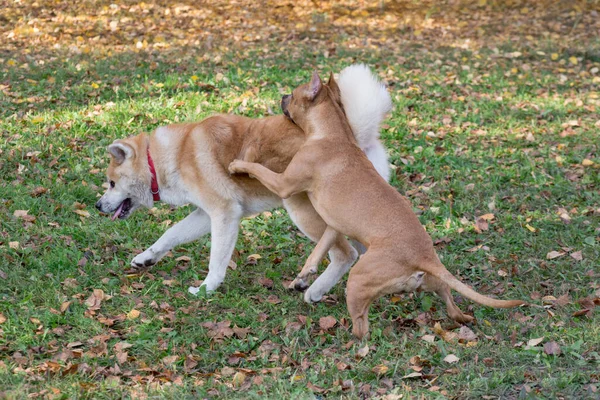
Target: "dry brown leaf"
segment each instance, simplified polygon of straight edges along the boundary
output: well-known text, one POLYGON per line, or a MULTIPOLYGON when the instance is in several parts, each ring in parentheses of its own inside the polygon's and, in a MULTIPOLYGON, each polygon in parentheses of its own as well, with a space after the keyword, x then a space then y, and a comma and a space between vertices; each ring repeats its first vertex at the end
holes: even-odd
POLYGON ((167 356, 162 359, 163 364, 164 364, 167 366, 171 365, 177 361, 179 357, 178 355, 170 355, 172 356, 167 356))
POLYGON ((68 302, 63 302, 60 307, 60 311, 61 313, 65 313, 68 309, 71 303, 73 303, 70 301, 66 301, 68 302))
POLYGON ((7 319, 1 312, 0 315, 0 324, 2 324, 6 322, 7 320, 7 319))
POLYGON ((102 289, 94 289, 92 294, 85 302, 85 303, 88 307, 88 309, 92 310, 96 310, 100 309, 102 301, 106 298, 105 294, 102 289))
POLYGON ((459 340, 462 341, 473 341, 477 340, 477 336, 471 329, 466 326, 461 326, 458 336, 459 340))
POLYGON ((356 353, 357 358, 362 358, 366 357, 369 352, 369 345, 367 344, 363 347, 358 349, 356 353))
POLYGON ((553 355, 558 356, 561 354, 561 349, 557 342, 553 341, 551 341, 544 344, 544 352, 549 355, 553 355))
POLYGON ((319 324, 320 328, 324 330, 328 330, 332 328, 336 325, 337 321, 336 320, 333 316, 328 316, 324 317, 319 318, 319 324))
POLYGON ((570 254, 570 257, 577 261, 581 261, 583 260, 582 251, 577 251, 570 254))

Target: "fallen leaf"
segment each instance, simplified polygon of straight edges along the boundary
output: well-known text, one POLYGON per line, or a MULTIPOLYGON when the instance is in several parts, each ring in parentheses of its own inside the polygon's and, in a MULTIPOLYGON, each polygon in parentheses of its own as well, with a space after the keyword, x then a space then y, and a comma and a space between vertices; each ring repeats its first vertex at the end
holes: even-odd
POLYGON ((77 209, 72 211, 79 215, 86 218, 90 217, 90 213, 88 211, 84 210, 81 210, 77 209))
POLYGON ((179 357, 180 356, 174 355, 170 356, 167 356, 162 359, 163 364, 164 364, 167 366, 171 365, 177 361, 179 357))
POLYGON ((132 309, 131 311, 127 313, 127 318, 128 320, 132 320, 137 319, 140 315, 140 311, 136 310, 137 309, 132 309))
POLYGON ((558 356, 561 354, 561 349, 557 342, 553 341, 551 341, 544 344, 544 352, 549 355, 553 355, 558 356))
POLYGON ((383 364, 381 364, 372 368, 371 371, 377 374, 378 375, 382 375, 386 373, 389 369, 390 368, 383 364))
POLYGON ((61 313, 65 313, 68 309, 71 303, 73 303, 70 301, 66 301, 68 302, 63 302, 60 307, 60 311, 61 313))
POLYGON ((477 340, 477 336, 471 329, 466 326, 461 326, 460 330, 458 335, 459 341, 472 341, 477 340))
POLYGON ((336 320, 333 316, 327 316, 325 317, 321 317, 319 320, 319 325, 322 330, 328 330, 332 328, 336 325, 337 321, 336 320))
POLYGON ((369 348, 368 344, 363 347, 357 350, 356 354, 357 358, 362 358, 366 357, 369 352, 369 348))
POLYGON ((477 218, 487 221, 492 221, 495 217, 496 216, 492 213, 489 213, 482 215, 477 218))
POLYGON ((550 251, 546 256, 547 259, 550 260, 563 256, 566 253, 562 252, 554 251, 550 251))
POLYGON ((534 233, 535 231, 536 233, 536 228, 535 228, 528 224, 525 225, 525 226, 529 231, 534 233))
POLYGON ((92 294, 85 302, 85 303, 88 307, 88 309, 92 310, 96 310, 100 309, 102 301, 105 299, 105 295, 102 289, 94 289, 92 294))
POLYGON ((240 387, 244 382, 246 378, 246 374, 240 371, 236 372, 232 380, 232 383, 234 387, 240 387))
POLYGON ((532 347, 534 347, 541 343, 544 339, 544 337, 540 337, 540 338, 531 339, 527 342, 527 346, 532 347))
POLYGON ((420 338, 423 340, 429 343, 434 343, 435 341, 435 336, 433 335, 424 335, 420 338))
POLYGON ((570 257, 577 261, 581 261, 583 260, 582 251, 577 251, 572 253, 571 252, 570 257))
POLYGON ((414 373, 410 373, 402 377, 402 379, 419 378, 423 376, 423 374, 419 372, 412 372, 414 373))
POLYGON ((448 354, 443 360, 446 362, 451 363, 455 363, 455 362, 459 361, 459 359, 456 355, 452 354, 448 354))
POLYGON ((585 166, 591 166, 595 164, 594 161, 588 159, 584 159, 582 162, 582 165, 585 166))
POLYGON ((0 324, 1 324, 7 321, 7 319, 1 312, 0 314, 0 324))

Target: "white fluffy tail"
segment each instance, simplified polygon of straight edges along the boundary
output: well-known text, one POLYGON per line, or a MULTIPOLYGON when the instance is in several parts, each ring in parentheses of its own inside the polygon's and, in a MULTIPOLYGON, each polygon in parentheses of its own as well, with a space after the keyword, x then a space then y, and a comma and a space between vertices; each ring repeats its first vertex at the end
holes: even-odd
POLYGON ((340 73, 337 82, 341 92, 341 98, 348 120, 360 147, 366 151, 369 147, 374 145, 378 138, 380 125, 392 108, 392 101, 386 88, 365 64, 355 64, 343 69, 340 73))

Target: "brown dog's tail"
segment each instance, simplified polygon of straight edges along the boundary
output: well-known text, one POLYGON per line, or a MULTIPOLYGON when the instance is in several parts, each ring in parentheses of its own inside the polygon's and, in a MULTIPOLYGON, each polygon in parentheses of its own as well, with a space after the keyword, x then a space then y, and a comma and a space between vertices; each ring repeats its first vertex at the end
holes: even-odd
POLYGON ((447 284, 453 289, 471 300, 483 305, 495 308, 509 308, 527 304, 523 301, 519 300, 501 300, 488 297, 479 293, 460 281, 449 272, 441 263, 437 264, 420 266, 420 269, 435 276, 447 284))

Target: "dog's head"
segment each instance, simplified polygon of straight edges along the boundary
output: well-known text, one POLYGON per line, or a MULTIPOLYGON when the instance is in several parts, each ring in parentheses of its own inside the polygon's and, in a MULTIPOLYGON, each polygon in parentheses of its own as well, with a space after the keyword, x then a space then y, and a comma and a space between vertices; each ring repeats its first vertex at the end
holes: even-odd
POLYGON ((332 101, 343 109, 340 90, 332 73, 326 85, 323 84, 317 72, 315 71, 310 82, 300 86, 293 90, 292 94, 282 96, 281 107, 284 114, 298 125, 303 128, 305 127, 306 119, 310 109, 324 101, 332 101))
POLYGON ((148 167, 146 135, 142 134, 134 137, 115 141, 107 147, 111 158, 107 172, 108 188, 96 204, 96 208, 102 212, 112 214, 112 220, 117 218, 124 219, 130 216, 132 212, 141 206, 152 207, 153 200, 150 188, 152 178, 148 167))

